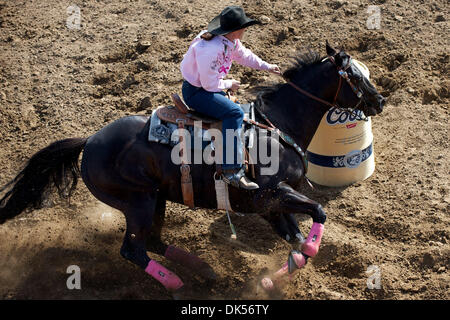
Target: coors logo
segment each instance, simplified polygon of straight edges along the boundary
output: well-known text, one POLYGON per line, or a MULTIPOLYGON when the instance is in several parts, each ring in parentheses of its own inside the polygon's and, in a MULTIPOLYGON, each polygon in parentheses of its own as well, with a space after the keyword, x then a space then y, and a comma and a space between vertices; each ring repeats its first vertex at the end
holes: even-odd
POLYGON ((347 122, 352 122, 356 120, 358 118, 362 118, 364 113, 360 110, 355 110, 351 115, 350 112, 339 109, 338 109, 334 107, 328 111, 327 115, 326 120, 329 125, 344 124, 347 122))

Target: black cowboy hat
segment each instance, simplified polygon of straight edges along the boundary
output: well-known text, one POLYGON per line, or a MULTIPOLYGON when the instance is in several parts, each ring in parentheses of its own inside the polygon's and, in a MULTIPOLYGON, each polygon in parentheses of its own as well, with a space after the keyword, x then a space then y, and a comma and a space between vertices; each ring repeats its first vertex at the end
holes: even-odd
POLYGON ((256 20, 247 17, 244 11, 241 7, 237 6, 228 6, 217 16, 209 23, 208 28, 208 32, 215 35, 224 35, 231 32, 256 24, 260 24, 260 22, 256 20))

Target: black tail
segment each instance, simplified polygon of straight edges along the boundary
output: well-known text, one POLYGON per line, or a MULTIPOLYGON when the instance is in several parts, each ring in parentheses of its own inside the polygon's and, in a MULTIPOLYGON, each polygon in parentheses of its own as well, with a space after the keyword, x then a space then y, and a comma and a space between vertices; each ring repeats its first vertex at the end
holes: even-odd
POLYGON ((49 192, 56 188, 60 196, 64 198, 69 198, 76 187, 80 172, 78 161, 79 156, 86 143, 87 138, 72 138, 58 141, 55 142, 33 155, 24 168, 15 178, 0 189, 0 195, 3 191, 8 190, 0 201, 0 224, 18 215, 27 208, 39 208, 49 192))

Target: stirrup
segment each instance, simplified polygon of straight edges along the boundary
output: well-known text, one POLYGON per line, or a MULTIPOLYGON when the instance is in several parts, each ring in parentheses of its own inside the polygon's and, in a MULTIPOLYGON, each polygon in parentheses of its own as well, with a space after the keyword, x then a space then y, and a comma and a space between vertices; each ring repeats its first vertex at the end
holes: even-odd
POLYGON ((244 168, 242 168, 237 171, 234 169, 223 170, 223 179, 226 183, 238 188, 249 190, 259 189, 259 185, 249 180, 245 175, 245 173, 244 168))

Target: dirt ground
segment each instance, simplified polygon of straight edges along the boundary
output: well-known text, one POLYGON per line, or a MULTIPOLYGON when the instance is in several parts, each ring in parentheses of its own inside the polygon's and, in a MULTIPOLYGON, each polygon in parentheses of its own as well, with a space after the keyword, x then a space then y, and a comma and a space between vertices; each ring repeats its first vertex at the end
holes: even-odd
MULTIPOLYGON (((4 185, 17 174, 29 157, 55 140, 71 137, 87 137, 114 120, 129 114, 148 114, 159 105, 171 104, 170 93, 182 91, 179 64, 193 37, 228 4, 242 5, 251 16, 269 18, 264 25, 249 28, 243 43, 264 59, 286 69, 289 65, 289 57, 305 45, 325 55, 325 41, 343 48, 370 68, 372 81, 388 100, 384 113, 372 118, 376 171, 368 180, 343 188, 318 187, 312 191, 305 187, 304 193, 323 205, 328 215, 321 250, 280 292, 268 295, 257 286, 262 275, 281 266, 292 246, 280 239, 260 216, 232 217, 240 241, 229 241, 230 231, 224 213, 211 210, 190 210, 178 204, 169 203, 163 239, 197 254, 211 264, 219 277, 217 283, 208 283, 162 257, 152 256, 174 271, 192 288, 192 299, 449 299, 450 238, 449 193, 449 1, 335 0, 326 1, 264 0, 219 2, 208 0, 83 0, 71 1, 49 0, 0 0, 0 185, 4 185), (381 10, 381 29, 368 30, 368 5, 377 5, 381 10), (74 4, 82 10, 80 30, 67 27, 68 7, 74 4), (379 267, 381 278, 381 289, 367 289, 368 269, 372 264, 379 267)), ((20 215, 0 226, 0 299, 172 299, 161 285, 118 254, 126 225, 122 214, 95 200, 81 181, 71 202, 55 201, 44 208, 20 215), (81 270, 81 290, 68 290, 66 268, 77 264, 81 270)), ((248 89, 257 85, 280 81, 276 76, 235 65, 231 75, 245 84, 239 93, 244 101, 253 99, 248 89)), ((312 222, 299 216, 301 229, 307 234, 312 222)))

